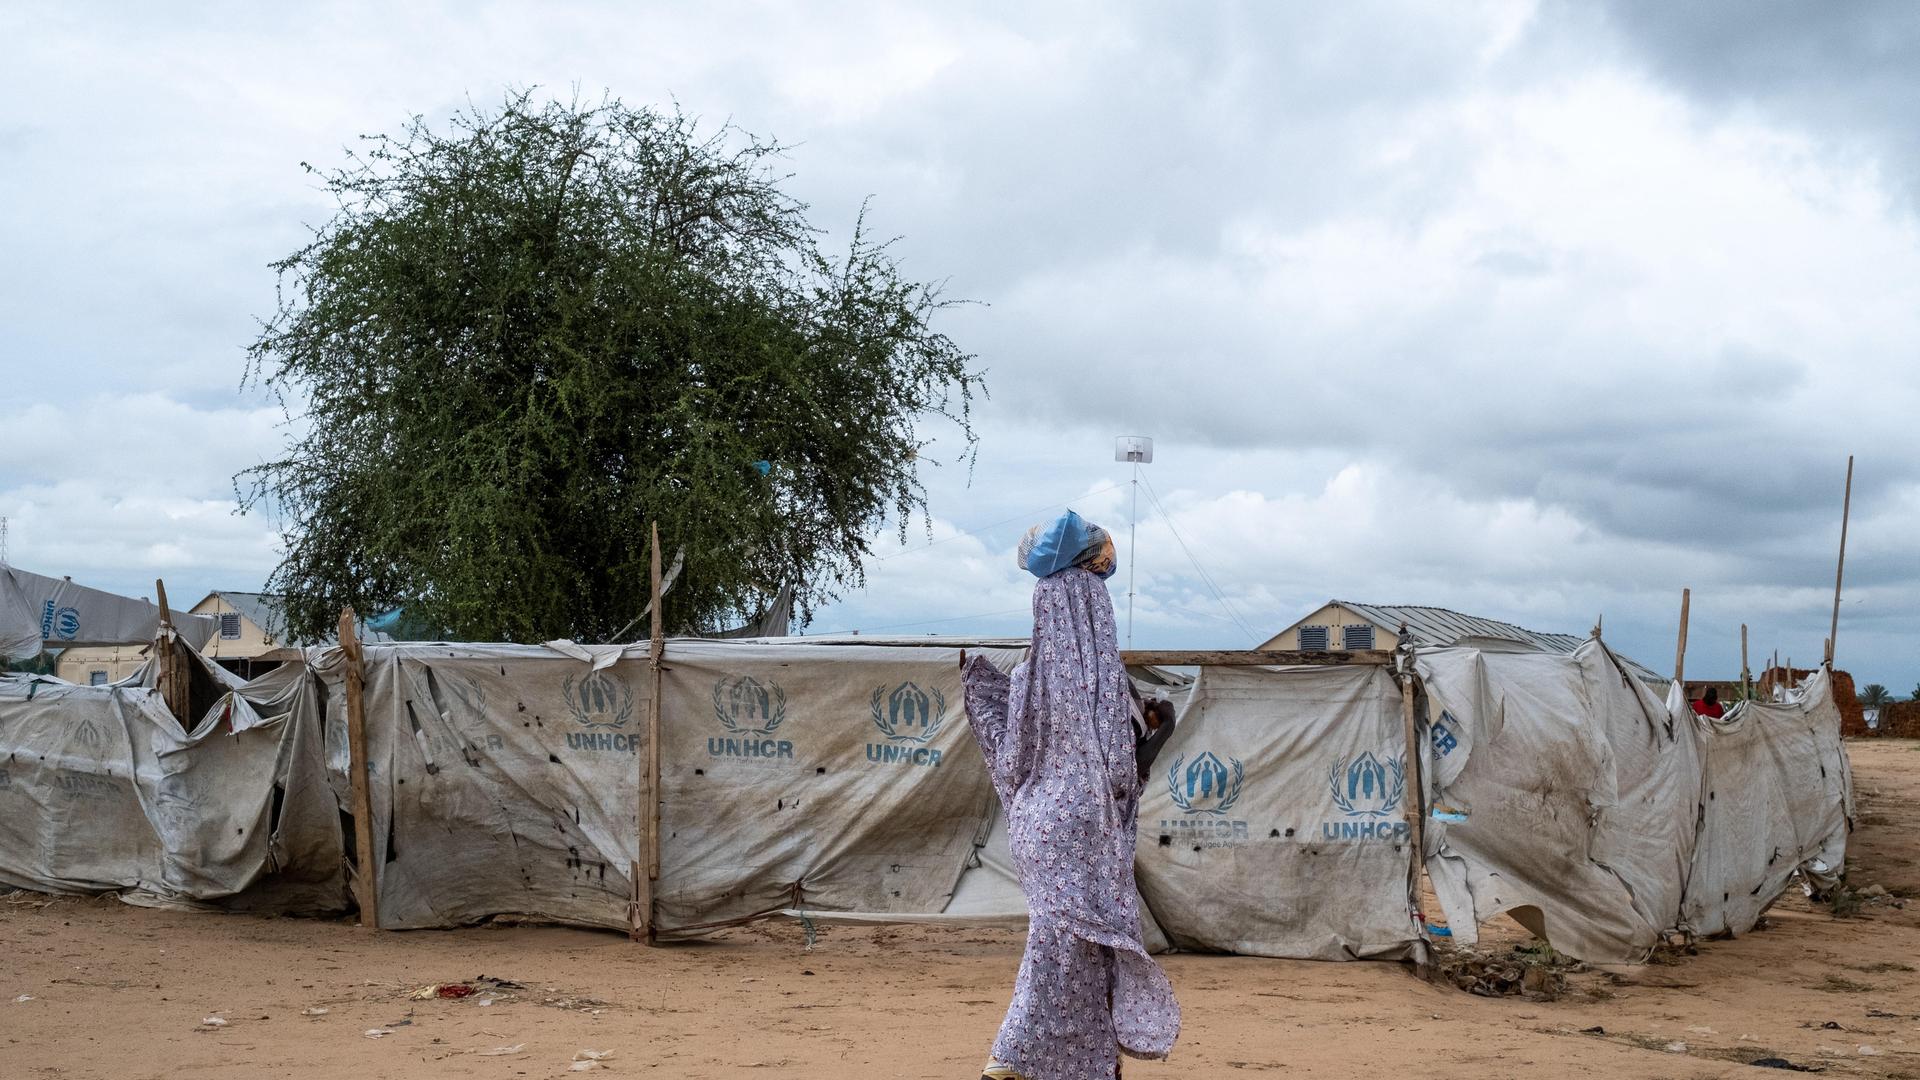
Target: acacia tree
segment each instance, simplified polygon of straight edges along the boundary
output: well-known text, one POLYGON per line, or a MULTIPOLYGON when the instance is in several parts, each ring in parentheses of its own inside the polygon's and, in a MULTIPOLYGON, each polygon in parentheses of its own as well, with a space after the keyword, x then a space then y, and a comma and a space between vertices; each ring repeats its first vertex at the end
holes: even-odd
POLYGON ((829 255, 803 204, 780 191, 780 146, 730 127, 709 134, 677 110, 538 102, 518 92, 497 111, 463 111, 441 131, 417 117, 396 136, 369 136, 342 168, 315 170, 338 207, 308 244, 278 263, 279 306, 249 350, 248 380, 280 396, 292 421, 286 455, 236 476, 242 506, 280 514, 285 553, 269 587, 285 596, 293 633, 324 634, 344 603, 364 612, 404 606, 411 622, 471 640, 606 639, 640 613, 648 595, 646 526, 657 519, 667 554, 684 553, 684 569, 664 608, 671 630, 713 630, 792 585, 799 616, 860 581, 869 538, 886 519, 924 511, 922 422, 952 423, 971 455, 970 400, 981 387, 968 355, 931 323, 945 304, 934 287, 908 280, 887 248, 859 227, 845 251, 829 255))

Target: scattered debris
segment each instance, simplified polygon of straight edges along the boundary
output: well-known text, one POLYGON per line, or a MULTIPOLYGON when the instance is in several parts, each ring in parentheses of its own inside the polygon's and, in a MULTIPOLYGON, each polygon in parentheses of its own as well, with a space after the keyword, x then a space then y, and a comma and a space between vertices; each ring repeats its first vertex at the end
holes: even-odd
POLYGON ((1688 1052, 1689 1048, 1687 1042, 1675 1040, 1666 1044, 1663 1048, 1666 1052, 1684 1054, 1688 1052))
POLYGON ((317 1017, 327 1015, 330 1011, 328 1008, 315 1006, 307 1008, 302 1010, 301 1015, 311 1017, 317 1017))
POLYGON ((204 1017, 201 1022, 201 1026, 207 1028, 218 1028, 228 1026, 228 1021, 222 1017, 215 1015, 204 1017))
POLYGON ((1870 1045, 1862 1044, 1857 1047, 1857 1053, 1862 1056, 1878 1056, 1883 1052, 1870 1045))
POLYGON ((1824 1072, 1824 1068, 1796 1064, 1784 1058, 1776 1057, 1763 1057, 1748 1063, 1750 1065, 1756 1067, 1801 1072, 1815 1073, 1824 1072))
POLYGON ((613 1057, 615 1052, 590 1049, 581 1049, 574 1054, 572 1062, 568 1067, 568 1071, 585 1071, 605 1067, 605 1061, 613 1057))
POLYGON ((28 994, 19 994, 14 1000, 15 1003, 24 1003, 36 1000, 35 996, 28 994))
POLYGON ((501 1046, 486 1050, 473 1051, 479 1056, 501 1056, 517 1054, 523 1051, 525 1047, 524 1043, 507 1046, 501 1046))
POLYGON ((1523 994, 1538 1000, 1550 1000, 1562 996, 1567 990, 1566 975, 1588 970, 1584 963, 1562 956, 1543 941, 1515 947, 1500 953, 1486 953, 1470 947, 1436 944, 1437 965, 1441 979, 1460 989, 1479 996, 1493 997, 1523 994))
POLYGON ((384 1028, 370 1028, 363 1033, 364 1037, 371 1039, 376 1039, 384 1037, 393 1033, 392 1030, 384 1028))
POLYGON ((442 984, 436 988, 436 993, 439 998, 446 999, 455 999, 467 997, 475 993, 475 988, 468 984, 456 983, 454 984, 442 984))

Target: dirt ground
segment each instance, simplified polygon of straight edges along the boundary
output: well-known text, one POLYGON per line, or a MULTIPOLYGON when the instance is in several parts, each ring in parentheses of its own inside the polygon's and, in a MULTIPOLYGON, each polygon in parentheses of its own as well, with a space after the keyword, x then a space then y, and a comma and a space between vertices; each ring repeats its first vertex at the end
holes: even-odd
MULTIPOLYGON (((648 950, 609 933, 525 926, 376 934, 343 923, 151 911, 104 899, 65 899, 22 893, 0 898, 0 1078, 549 1077, 567 1074, 581 1050, 612 1052, 591 1071, 677 1077, 976 1077, 1008 998, 1022 938, 1006 931, 826 928, 809 949, 801 927, 765 924, 698 943, 648 950), (412 1000, 415 989, 484 976, 510 981, 462 999, 412 1000)), ((1920 908, 1920 870, 1920 741, 1862 740, 1850 743, 1861 819, 1850 853, 1852 887, 1889 889, 1843 919, 1792 894, 1759 931, 1638 969, 1574 973, 1559 999, 1484 998, 1418 980, 1404 966, 1185 955, 1166 956, 1187 1022, 1172 1063, 1128 1063, 1126 1076, 1140 1078, 1270 1072, 1304 1076, 1681 1078, 1755 1076, 1748 1063, 1770 1056, 1844 1076, 1920 1077, 1920 908)))

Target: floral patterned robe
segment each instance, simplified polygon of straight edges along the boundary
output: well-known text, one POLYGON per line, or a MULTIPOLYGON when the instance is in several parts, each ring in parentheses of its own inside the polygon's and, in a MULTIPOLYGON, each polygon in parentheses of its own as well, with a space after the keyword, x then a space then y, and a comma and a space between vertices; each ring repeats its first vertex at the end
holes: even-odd
POLYGON ((1012 854, 1029 909, 1030 931, 1010 1008, 992 1050, 993 1061, 1033 1080, 1110 1080, 1118 1074, 1118 1055, 1164 1059, 1178 1035, 1180 1016, 1169 979, 1142 946, 1133 869, 1139 790, 1127 675, 1120 661, 1112 602, 1101 579, 1075 566, 1038 581, 1033 596, 1034 630, 1028 659, 1007 676, 976 655, 964 671, 966 710, 1006 815, 1012 854))

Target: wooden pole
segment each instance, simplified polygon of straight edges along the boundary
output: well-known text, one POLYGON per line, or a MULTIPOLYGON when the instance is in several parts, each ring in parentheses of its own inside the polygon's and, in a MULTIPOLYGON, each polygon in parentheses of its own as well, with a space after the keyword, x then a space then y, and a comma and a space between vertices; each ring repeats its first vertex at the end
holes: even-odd
POLYGON ((352 806, 355 834, 355 855, 352 885, 359 911, 360 926, 378 929, 377 883, 379 860, 375 847, 364 698, 364 655, 357 636, 355 615, 351 607, 342 607, 337 634, 345 661, 346 707, 352 806))
POLYGON ((1690 600, 1690 588, 1683 588, 1676 654, 1674 679, 1681 687, 1683 697, 1687 696, 1684 678, 1684 662, 1687 643, 1690 600))
POLYGON ((650 606, 651 618, 649 656, 652 683, 646 752, 642 760, 640 819, 641 854, 631 869, 635 886, 630 935, 651 945, 657 943, 657 884, 660 873, 660 834, 661 810, 660 781, 664 639, 662 574, 658 522, 650 525, 650 606))
POLYGON ((1843 514, 1839 553, 1836 571, 1835 592, 1829 633, 1825 648, 1825 663, 1830 669, 1836 656, 1834 652, 1844 570, 1844 563, 1850 511, 1851 484, 1854 458, 1849 454, 1843 500, 1843 514))
POLYGON ((1742 691, 1742 700, 1748 700, 1752 698, 1750 674, 1748 655, 1748 627, 1744 622, 1741 626, 1741 647, 1742 665, 1741 669, 1742 691))
POLYGON ((158 669, 156 673, 156 685, 164 706, 173 712, 173 659, 171 643, 171 615, 163 580, 156 578, 156 589, 159 611, 159 624, 157 628, 154 647, 157 654, 158 669))
MULTIPOLYGON (((1400 676, 1404 736, 1406 745, 1408 780, 1411 789, 1403 799, 1403 815, 1408 825, 1411 848, 1409 870, 1409 897, 1423 932, 1427 929, 1421 887, 1424 859, 1423 816, 1425 812, 1422 758, 1420 754, 1414 711, 1413 673, 1409 669, 1400 676)), ((1427 965, 1424 956, 1416 959, 1416 966, 1424 972, 1427 965)))

